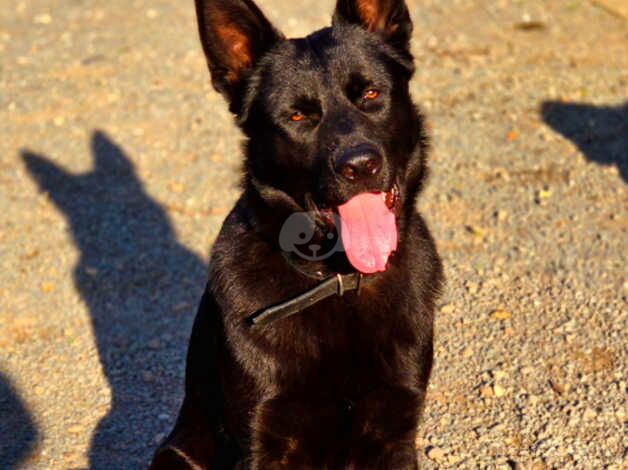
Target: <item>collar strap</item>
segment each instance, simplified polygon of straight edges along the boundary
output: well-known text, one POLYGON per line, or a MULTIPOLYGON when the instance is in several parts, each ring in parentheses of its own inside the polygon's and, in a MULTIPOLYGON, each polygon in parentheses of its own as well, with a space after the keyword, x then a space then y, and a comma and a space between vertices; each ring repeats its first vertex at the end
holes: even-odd
POLYGON ((289 300, 263 309, 253 314, 246 319, 252 327, 266 325, 278 320, 291 316, 333 295, 341 296, 345 293, 354 290, 359 294, 363 276, 361 273, 353 273, 343 275, 337 274, 320 283, 313 288, 289 300))

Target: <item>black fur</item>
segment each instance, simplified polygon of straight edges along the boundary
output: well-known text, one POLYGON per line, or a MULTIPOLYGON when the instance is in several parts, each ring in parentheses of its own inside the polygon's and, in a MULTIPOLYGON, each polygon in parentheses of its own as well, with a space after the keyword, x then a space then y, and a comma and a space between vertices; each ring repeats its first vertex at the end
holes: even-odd
POLYGON ((417 469, 415 435, 432 364, 433 309, 442 278, 440 261, 427 226, 415 209, 415 201, 426 175, 426 141, 422 118, 410 99, 408 83, 414 68, 408 44, 412 27, 404 0, 339 0, 332 25, 305 38, 285 40, 249 0, 196 0, 200 33, 215 88, 225 95, 247 139, 243 194, 226 220, 212 251, 209 280, 193 329, 187 360, 185 399, 175 429, 155 454, 152 469, 191 468, 232 469, 417 469), (281 250, 278 242, 282 225, 290 214, 312 207, 333 209, 361 191, 386 192, 396 183, 400 192, 397 221, 400 242, 385 271, 374 275, 361 291, 325 299, 302 313, 255 330, 245 320, 251 313, 299 294, 320 282, 313 273, 350 272, 351 267, 342 251, 319 261, 307 261, 281 250), (365 148, 379 159, 382 167, 375 175, 350 181, 338 174, 338 162, 365 148), (380 93, 375 99, 363 99, 363 91, 372 87, 380 93), (298 111, 303 118, 296 123, 290 117, 298 111))

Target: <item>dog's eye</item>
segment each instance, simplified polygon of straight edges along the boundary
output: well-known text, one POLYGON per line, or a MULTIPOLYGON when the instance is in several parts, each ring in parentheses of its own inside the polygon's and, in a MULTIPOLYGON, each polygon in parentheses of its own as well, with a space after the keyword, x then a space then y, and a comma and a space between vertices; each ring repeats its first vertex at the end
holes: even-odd
POLYGON ((379 97, 380 93, 380 91, 374 88, 368 88, 363 92, 362 96, 362 100, 366 101, 370 101, 375 99, 379 97))
POLYGON ((299 122, 303 120, 305 117, 305 115, 301 112, 299 111, 295 111, 290 117, 291 121, 295 122, 299 122))

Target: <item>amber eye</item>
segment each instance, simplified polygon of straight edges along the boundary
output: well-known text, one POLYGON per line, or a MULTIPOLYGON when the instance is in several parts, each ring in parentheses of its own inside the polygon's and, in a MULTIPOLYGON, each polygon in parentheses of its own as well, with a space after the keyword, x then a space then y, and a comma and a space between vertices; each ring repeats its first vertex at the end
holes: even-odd
POLYGON ((291 121, 296 122, 302 121, 305 117, 305 115, 299 111, 295 111, 290 117, 291 121))
POLYGON ((369 88, 363 92, 362 99, 366 101, 373 100, 377 98, 380 94, 379 90, 373 88, 369 88))

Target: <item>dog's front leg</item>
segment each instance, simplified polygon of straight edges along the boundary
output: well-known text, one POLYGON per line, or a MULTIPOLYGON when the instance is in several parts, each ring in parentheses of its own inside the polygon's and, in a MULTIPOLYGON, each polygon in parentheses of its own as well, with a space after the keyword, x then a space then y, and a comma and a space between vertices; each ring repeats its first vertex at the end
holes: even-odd
POLYGON ((402 387, 382 387, 368 394, 356 402, 353 410, 350 449, 345 469, 358 470, 383 470, 387 469, 404 470, 418 470, 417 455, 415 446, 416 432, 418 421, 421 395, 414 390, 402 387))
POLYGON ((340 469, 344 468, 349 427, 341 400, 309 396, 304 390, 289 396, 278 396, 262 401, 255 411, 251 433, 251 470, 307 470, 340 469))

